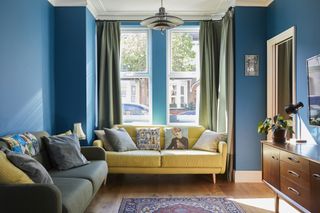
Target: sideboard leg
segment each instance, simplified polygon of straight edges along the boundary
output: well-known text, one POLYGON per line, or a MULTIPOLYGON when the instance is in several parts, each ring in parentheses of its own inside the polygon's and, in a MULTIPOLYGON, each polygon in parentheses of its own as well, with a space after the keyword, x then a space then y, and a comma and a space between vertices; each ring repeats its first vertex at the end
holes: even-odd
POLYGON ((278 193, 275 198, 275 213, 279 213, 279 198, 278 193))

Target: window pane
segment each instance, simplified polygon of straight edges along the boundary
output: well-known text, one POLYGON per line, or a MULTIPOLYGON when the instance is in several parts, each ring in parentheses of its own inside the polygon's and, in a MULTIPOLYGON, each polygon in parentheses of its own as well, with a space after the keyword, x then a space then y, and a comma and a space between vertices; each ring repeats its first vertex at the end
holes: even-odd
POLYGON ((147 70, 147 53, 148 33, 145 31, 141 31, 137 32, 122 32, 121 35, 121 40, 120 44, 121 48, 121 60, 120 58, 121 63, 120 67, 122 72, 146 72, 147 70))
POLYGON ((199 64, 199 33, 197 32, 172 32, 171 35, 171 71, 174 72, 195 72, 198 70, 199 64))
POLYGON ((121 89, 123 117, 123 123, 146 123, 150 122, 149 97, 149 78, 122 78, 121 81, 121 89))
POLYGON ((169 120, 170 123, 198 123, 198 118, 197 111, 199 96, 199 81, 195 78, 170 78, 169 85, 169 92, 170 96, 169 111, 170 115, 169 120), (182 88, 179 90, 175 89, 177 88, 182 88))

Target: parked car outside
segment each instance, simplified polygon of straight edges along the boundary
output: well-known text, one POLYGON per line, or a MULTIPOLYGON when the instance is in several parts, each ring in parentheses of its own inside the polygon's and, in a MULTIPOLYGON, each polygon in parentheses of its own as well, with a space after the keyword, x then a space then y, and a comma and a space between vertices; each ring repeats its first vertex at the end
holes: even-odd
POLYGON ((150 122, 149 119, 150 118, 149 113, 149 107, 141 104, 129 103, 124 103, 122 104, 123 116, 123 123, 146 123, 150 122))

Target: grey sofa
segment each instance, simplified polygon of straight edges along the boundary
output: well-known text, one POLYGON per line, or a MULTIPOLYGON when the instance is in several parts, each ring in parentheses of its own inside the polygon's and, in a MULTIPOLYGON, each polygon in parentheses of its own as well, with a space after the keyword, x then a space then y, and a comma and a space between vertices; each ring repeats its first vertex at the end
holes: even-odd
MULTIPOLYGON (((36 159, 48 170, 54 182, 54 185, 44 184, 40 184, 0 185, 0 201, 1 203, 0 212, 5 213, 25 212, 40 213, 79 213, 84 212, 103 183, 106 179, 107 173, 107 166, 105 158, 105 153, 103 149, 95 147, 82 147, 81 151, 86 158, 90 161, 90 164, 68 170, 62 171, 55 170, 50 163, 48 154, 46 150, 45 144, 41 141, 41 137, 48 136, 48 132, 35 132, 34 134, 38 139, 40 143, 40 153, 34 157, 36 159)), ((0 146, 7 146, 6 143, 0 141, 0 146)))

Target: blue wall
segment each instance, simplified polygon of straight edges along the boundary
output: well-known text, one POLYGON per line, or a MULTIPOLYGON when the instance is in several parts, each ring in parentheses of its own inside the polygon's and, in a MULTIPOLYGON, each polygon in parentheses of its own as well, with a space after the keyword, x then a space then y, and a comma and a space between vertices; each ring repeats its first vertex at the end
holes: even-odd
POLYGON ((153 124, 161 124, 163 125, 167 123, 167 76, 166 72, 167 68, 166 64, 167 60, 166 55, 167 54, 166 49, 166 33, 162 34, 160 31, 152 30, 152 70, 152 94, 153 120, 153 124))
POLYGON ((17 132, 45 130, 51 132, 54 120, 53 115, 54 110, 53 103, 53 83, 52 75, 54 67, 53 55, 54 51, 54 9, 47 0, 20 1, 16 0, 2 0, 0 10, 0 98, 1 102, 0 107, 0 135, 17 132))
POLYGON ((95 118, 96 100, 95 93, 96 89, 95 85, 96 81, 96 28, 95 19, 90 12, 86 8, 86 81, 87 89, 86 94, 87 122, 86 126, 87 138, 88 141, 91 142, 93 138, 93 131, 95 128, 95 118))
POLYGON ((56 120, 55 125, 55 132, 59 133, 73 128, 73 124, 81 121, 83 129, 87 136, 87 141, 82 141, 82 146, 92 142, 94 125, 95 125, 95 76, 95 19, 85 7, 57 7, 55 10, 55 42, 56 46, 55 51, 55 116, 56 120))
POLYGON ((261 170, 260 153, 260 141, 263 137, 256 132, 258 122, 266 117, 266 60, 267 10, 266 8, 246 7, 236 7, 235 10, 235 170, 261 170), (245 55, 251 55, 249 54, 259 55, 260 69, 259 77, 247 77, 244 75, 245 65, 245 55))
POLYGON ((296 26, 296 49, 297 47, 296 54, 297 92, 297 100, 303 102, 306 106, 300 111, 304 122, 317 142, 320 143, 320 129, 312 127, 308 124, 308 101, 307 97, 308 93, 307 82, 306 59, 318 54, 320 54, 320 29, 319 25, 320 15, 320 4, 319 0, 311 0, 307 1, 295 0, 276 0, 268 7, 268 39, 271 38, 293 26, 296 26))
POLYGON ((86 7, 59 7, 55 9, 55 45, 56 43, 55 52, 55 116, 56 120, 55 125, 55 131, 56 133, 65 131, 73 128, 73 124, 76 122, 81 122, 85 131, 86 127, 86 50, 86 7))

